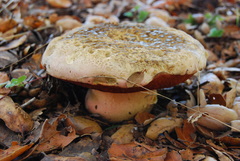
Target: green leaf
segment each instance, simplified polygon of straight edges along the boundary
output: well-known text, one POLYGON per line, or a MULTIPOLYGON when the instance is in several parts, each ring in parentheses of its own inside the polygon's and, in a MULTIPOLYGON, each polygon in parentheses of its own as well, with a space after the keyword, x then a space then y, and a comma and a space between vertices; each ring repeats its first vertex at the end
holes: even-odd
POLYGON ((133 17, 133 12, 128 11, 130 12, 125 12, 123 15, 130 18, 133 17))
POLYGON ((208 37, 222 37, 224 32, 222 29, 218 29, 215 27, 211 29, 208 35, 208 37))
POLYGON ((140 11, 137 16, 137 22, 139 22, 140 23, 145 21, 149 14, 149 12, 145 11, 140 11))
POLYGON ((20 87, 24 86, 24 81, 26 80, 27 76, 24 75, 18 78, 14 78, 10 81, 7 83, 5 87, 8 88, 10 88, 16 86, 20 87))
POLYGON ((217 20, 222 21, 223 19, 223 17, 222 16, 217 14, 215 15, 214 15, 210 13, 206 13, 205 16, 206 20, 207 18, 207 23, 211 26, 213 27, 217 25, 216 24, 217 20))
POLYGON ((192 14, 188 15, 188 18, 184 20, 184 23, 189 23, 187 24, 195 25, 196 24, 196 20, 194 18, 192 14))

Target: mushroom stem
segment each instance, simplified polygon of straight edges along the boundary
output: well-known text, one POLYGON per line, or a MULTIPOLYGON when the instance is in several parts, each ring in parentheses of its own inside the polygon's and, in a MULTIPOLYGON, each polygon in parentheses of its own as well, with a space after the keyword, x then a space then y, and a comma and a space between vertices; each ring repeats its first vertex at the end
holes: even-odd
POLYGON ((87 108, 89 112, 96 114, 98 114, 103 118, 111 122, 119 122, 121 121, 130 119, 134 117, 138 112, 149 111, 152 109, 152 105, 156 103, 157 101, 157 96, 152 93, 146 91, 142 92, 126 93, 117 93, 103 92, 98 90, 90 89, 89 89, 87 93, 85 103, 87 108))

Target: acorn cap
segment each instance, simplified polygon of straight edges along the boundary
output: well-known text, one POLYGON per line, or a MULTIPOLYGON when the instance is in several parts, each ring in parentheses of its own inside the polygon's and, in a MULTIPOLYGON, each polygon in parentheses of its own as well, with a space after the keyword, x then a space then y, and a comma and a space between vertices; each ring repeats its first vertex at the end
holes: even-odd
POLYGON ((46 67, 47 72, 54 77, 72 82, 83 86, 108 92, 134 92, 144 90, 141 86, 151 89, 158 89, 173 86, 185 81, 198 71, 205 68, 208 54, 199 42, 187 34, 182 31, 166 27, 161 28, 148 26, 141 24, 101 24, 94 26, 84 26, 75 29, 61 36, 54 38, 49 44, 42 58, 42 65, 46 67))

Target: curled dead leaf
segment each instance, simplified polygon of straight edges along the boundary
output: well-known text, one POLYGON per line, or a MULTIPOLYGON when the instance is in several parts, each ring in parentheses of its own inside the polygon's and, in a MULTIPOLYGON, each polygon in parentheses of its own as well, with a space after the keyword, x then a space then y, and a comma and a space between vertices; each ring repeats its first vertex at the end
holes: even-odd
POLYGON ((17 144, 19 143, 15 142, 12 142, 12 146, 9 148, 5 150, 0 149, 0 160, 3 161, 8 161, 13 160, 18 157, 18 156, 22 154, 26 151, 32 147, 33 143, 32 144, 21 146, 17 144))
POLYGON ((85 118, 81 116, 76 116, 72 117, 68 117, 66 120, 67 127, 68 126, 72 126, 76 131, 76 133, 81 135, 86 134, 97 133, 101 133, 102 131, 102 129, 98 123, 92 120, 85 118))
POLYGON ((158 137, 158 135, 166 131, 171 132, 173 131, 175 127, 178 127, 182 125, 183 120, 180 118, 176 118, 168 117, 170 118, 165 117, 167 118, 160 118, 152 122, 146 133, 146 137, 151 138, 149 139, 156 140, 158 137))
POLYGON ((4 96, 0 95, 0 119, 2 119, 5 123, 7 127, 13 131, 22 133, 27 132, 32 130, 34 123, 32 119, 29 114, 25 112, 22 108, 15 104, 11 98, 7 96, 4 96))
POLYGON ((54 118, 52 123, 51 124, 49 120, 45 120, 42 127, 40 136, 39 140, 39 144, 37 146, 35 150, 36 153, 43 152, 47 152, 56 149, 60 148, 64 148, 66 146, 77 137, 75 130, 71 126, 69 127, 64 127, 62 131, 58 131, 57 128, 59 121, 62 120, 66 119, 64 115, 62 115, 57 118, 54 118), (66 133, 66 135, 63 134, 66 133))
POLYGON ((108 151, 109 157, 111 161, 129 160, 148 161, 156 161, 156 160, 160 161, 164 161, 164 160, 166 157, 167 152, 167 148, 157 149, 159 148, 151 148, 151 150, 145 147, 144 144, 128 143, 130 144, 112 144, 108 151))
POLYGON ((136 126, 133 124, 126 124, 128 125, 123 125, 110 137, 112 138, 114 143, 117 144, 124 144, 132 142, 134 138, 133 135, 133 128, 136 126))
POLYGON ((236 112, 235 111, 224 106, 223 106, 216 104, 208 104, 207 106, 201 107, 197 106, 193 107, 193 111, 192 109, 188 109, 187 115, 189 116, 187 117, 197 118, 195 121, 199 124, 210 129, 215 130, 224 130, 228 127, 222 123, 229 123, 233 120, 236 120, 238 116, 236 112))
POLYGON ((209 73, 207 74, 202 77, 201 76, 200 83, 208 82, 208 83, 202 86, 201 85, 201 89, 203 89, 205 94, 213 94, 211 93, 218 94, 222 94, 222 93, 224 86, 220 80, 216 75, 212 73, 209 73))

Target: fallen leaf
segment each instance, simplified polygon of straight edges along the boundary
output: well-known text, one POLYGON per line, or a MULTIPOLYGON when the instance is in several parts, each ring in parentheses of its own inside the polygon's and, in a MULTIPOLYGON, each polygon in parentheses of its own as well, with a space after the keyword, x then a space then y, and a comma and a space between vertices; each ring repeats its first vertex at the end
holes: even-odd
POLYGON ((133 124, 126 124, 128 125, 123 125, 110 137, 113 139, 113 143, 118 144, 126 144, 132 142, 134 140, 133 133, 133 128, 136 126, 133 124))
POLYGON ((9 148, 5 150, 0 149, 0 160, 3 161, 8 161, 12 160, 16 158, 22 154, 30 148, 32 147, 33 143, 32 144, 21 146, 17 144, 19 143, 15 142, 12 142, 12 146, 9 148))
POLYGON ((187 149, 180 150, 179 152, 183 160, 191 160, 189 161, 193 160, 193 155, 194 157, 193 152, 191 149, 187 148, 187 149))
POLYGON ((118 160, 116 161, 126 160, 145 161, 164 161, 164 160, 166 157, 167 152, 167 148, 157 149, 159 148, 154 148, 154 150, 152 149, 151 151, 144 147, 144 144, 129 143, 127 144, 112 144, 110 148, 108 150, 109 157, 111 161, 118 160))
POLYGON ((45 0, 52 6, 58 8, 67 8, 71 6, 72 4, 73 3, 69 0, 45 0))
POLYGON ((182 157, 181 156, 177 151, 173 150, 170 152, 168 152, 164 161, 182 161, 182 157))
POLYGON ((164 118, 160 118, 152 122, 146 133, 146 137, 151 138, 149 139, 156 140, 158 136, 158 135, 166 131, 171 132, 175 129, 174 128, 182 125, 182 120, 181 118, 177 118, 168 117, 164 118))
POLYGON ((9 77, 8 77, 7 73, 3 72, 0 72, 0 83, 3 83, 9 81, 9 77))
POLYGON ((5 123, 7 127, 13 131, 23 133, 27 132, 32 130, 34 122, 33 123, 32 119, 29 114, 25 112, 22 108, 15 104, 11 98, 7 96, 4 96, 0 95, 0 117, 5 123))
POLYGON ((24 17, 24 25, 31 28, 31 29, 35 29, 40 27, 44 25, 44 21, 40 19, 38 19, 40 18, 34 15, 29 15, 31 16, 24 17))
POLYGON ((231 156, 224 152, 222 152, 213 148, 212 147, 213 151, 217 154, 219 160, 222 161, 234 161, 234 160, 231 156))
POLYGON ((0 17, 0 32, 4 32, 3 33, 11 29, 16 26, 17 26, 17 22, 13 19, 1 19, 0 17))
POLYGON ((240 144, 240 138, 238 137, 235 138, 231 136, 223 136, 225 137, 216 138, 216 140, 218 140, 228 145, 237 146, 239 146, 240 144))
POLYGON ((3 83, 5 83, 10 80, 7 74, 8 73, 2 72, 0 72, 0 90, 0 94, 4 95, 10 93, 11 89, 7 88, 5 88, 5 84, 3 83), (3 84, 1 85, 2 82, 3 84))
POLYGON ((1 52, 0 53, 0 68, 3 68, 9 65, 17 62, 18 60, 18 58, 14 55, 11 53, 7 51, 3 51, 1 52))
POLYGON ((102 136, 98 134, 93 134, 89 136, 80 137, 82 138, 77 142, 73 142, 71 143, 66 147, 64 148, 62 152, 59 153, 59 155, 69 157, 75 157, 77 156, 83 158, 88 159, 88 161, 92 159, 94 160, 95 159, 96 161, 96 155, 98 155, 98 154, 97 150, 100 148, 102 141, 102 136))
POLYGON ((39 140, 39 144, 38 144, 36 149, 35 150, 36 153, 45 152, 60 148, 64 148, 66 146, 78 136, 75 134, 75 130, 71 127, 66 127, 62 130, 64 131, 58 131, 57 128, 59 119, 62 119, 62 115, 61 117, 55 119, 52 124, 48 121, 50 120, 45 120, 44 124, 43 124, 39 140), (62 134, 64 133, 68 133, 66 135, 62 134))
POLYGON ((8 45, 2 46, 0 47, 0 51, 4 51, 12 49, 17 47, 21 45, 27 40, 27 36, 25 35, 24 35, 18 39, 14 40, 7 44, 8 45))
POLYGON ((101 133, 102 131, 102 129, 98 123, 92 120, 85 118, 81 116, 76 116, 72 117, 68 117, 66 120, 66 124, 67 126, 71 126, 75 129, 77 134, 81 135, 86 134, 97 133, 101 133))
POLYGON ((223 96, 221 95, 223 94, 210 94, 208 97, 208 104, 218 104, 224 106, 226 106, 226 102, 223 96))
POLYGON ((150 112, 140 112, 136 114, 135 119, 137 122, 137 123, 142 124, 147 120, 156 117, 154 115, 149 113, 150 112))
POLYGON ((175 130, 179 141, 180 141, 186 145, 191 148, 196 148, 198 146, 195 141, 196 141, 197 136, 195 132, 196 132, 196 130, 193 125, 186 120, 184 120, 183 123, 183 127, 176 127, 175 130))

